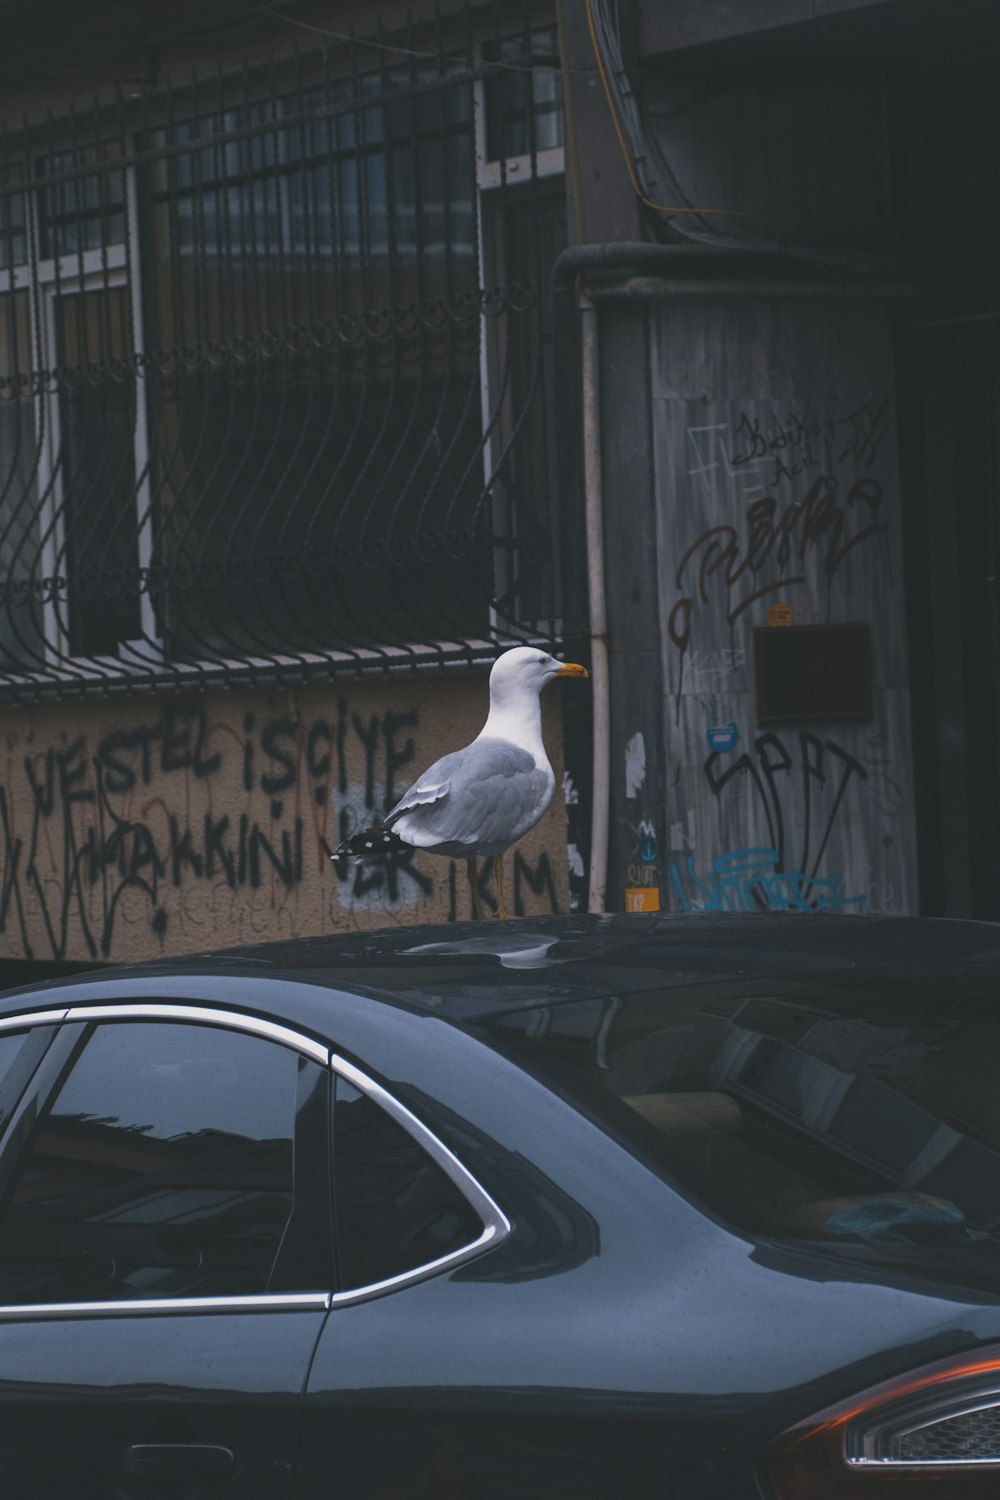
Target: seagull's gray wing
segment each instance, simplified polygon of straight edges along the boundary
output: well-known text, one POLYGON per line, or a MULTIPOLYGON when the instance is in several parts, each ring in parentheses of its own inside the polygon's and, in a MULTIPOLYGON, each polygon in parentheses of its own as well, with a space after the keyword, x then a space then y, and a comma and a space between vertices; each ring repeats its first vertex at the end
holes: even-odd
POLYGON ((403 839, 414 846, 462 855, 477 852, 498 852, 510 846, 538 821, 551 797, 554 781, 550 767, 539 767, 531 754, 506 740, 477 740, 463 750, 444 756, 416 781, 384 821, 403 839))
POLYGON ((462 756, 467 752, 459 751, 447 754, 436 761, 416 779, 385 817, 385 825, 391 827, 402 813, 421 807, 431 807, 443 800, 449 793, 453 774, 459 769, 462 756))

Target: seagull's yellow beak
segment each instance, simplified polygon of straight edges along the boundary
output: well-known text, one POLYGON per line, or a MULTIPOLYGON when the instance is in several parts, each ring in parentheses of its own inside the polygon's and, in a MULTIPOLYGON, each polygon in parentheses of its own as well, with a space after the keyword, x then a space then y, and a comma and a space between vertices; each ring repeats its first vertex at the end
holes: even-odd
POLYGON ((561 665, 555 675, 559 676, 588 678, 589 674, 586 668, 581 665, 574 663, 566 663, 561 665))

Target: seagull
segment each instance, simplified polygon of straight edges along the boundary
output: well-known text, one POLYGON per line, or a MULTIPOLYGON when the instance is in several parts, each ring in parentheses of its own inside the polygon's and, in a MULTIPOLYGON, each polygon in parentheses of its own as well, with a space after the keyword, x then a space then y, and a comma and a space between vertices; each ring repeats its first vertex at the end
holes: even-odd
POLYGON ((490 707, 488 717, 478 736, 464 748, 443 756, 420 775, 382 821, 341 843, 331 856, 335 864, 349 857, 372 858, 402 848, 415 848, 452 858, 464 858, 476 917, 484 916, 476 882, 476 858, 480 855, 494 858, 498 918, 509 918, 504 901, 504 853, 539 821, 551 801, 556 780, 542 740, 540 692, 555 677, 589 677, 584 666, 563 662, 534 647, 516 647, 498 657, 489 678, 490 707))

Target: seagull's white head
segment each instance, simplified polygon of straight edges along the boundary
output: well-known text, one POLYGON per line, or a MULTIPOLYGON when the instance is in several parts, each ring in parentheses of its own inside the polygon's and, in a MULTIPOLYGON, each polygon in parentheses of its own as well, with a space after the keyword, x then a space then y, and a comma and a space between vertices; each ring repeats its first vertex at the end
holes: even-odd
POLYGON ((557 676, 585 677, 589 675, 584 667, 574 663, 563 663, 536 647, 516 647, 506 652, 497 659, 490 673, 490 687, 491 701, 495 702, 510 696, 526 693, 538 694, 548 681, 557 676))
POLYGON ((506 739, 533 752, 541 765, 545 760, 541 732, 540 692, 547 682, 556 677, 588 677, 586 669, 580 665, 560 662, 546 652, 534 647, 516 647, 506 652, 497 659, 490 673, 490 711, 480 737, 506 739))

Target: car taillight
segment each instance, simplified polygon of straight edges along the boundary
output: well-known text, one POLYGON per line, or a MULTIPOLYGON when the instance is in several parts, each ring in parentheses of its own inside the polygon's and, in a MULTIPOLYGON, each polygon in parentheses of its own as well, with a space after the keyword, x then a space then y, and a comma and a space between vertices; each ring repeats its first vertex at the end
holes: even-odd
POLYGON ((827 1409, 773 1439, 760 1456, 759 1471, 768 1500, 898 1500, 922 1494, 942 1500, 996 1500, 1000 1493, 1000 1345, 993 1345, 927 1366, 869 1389, 857 1397, 827 1409))

